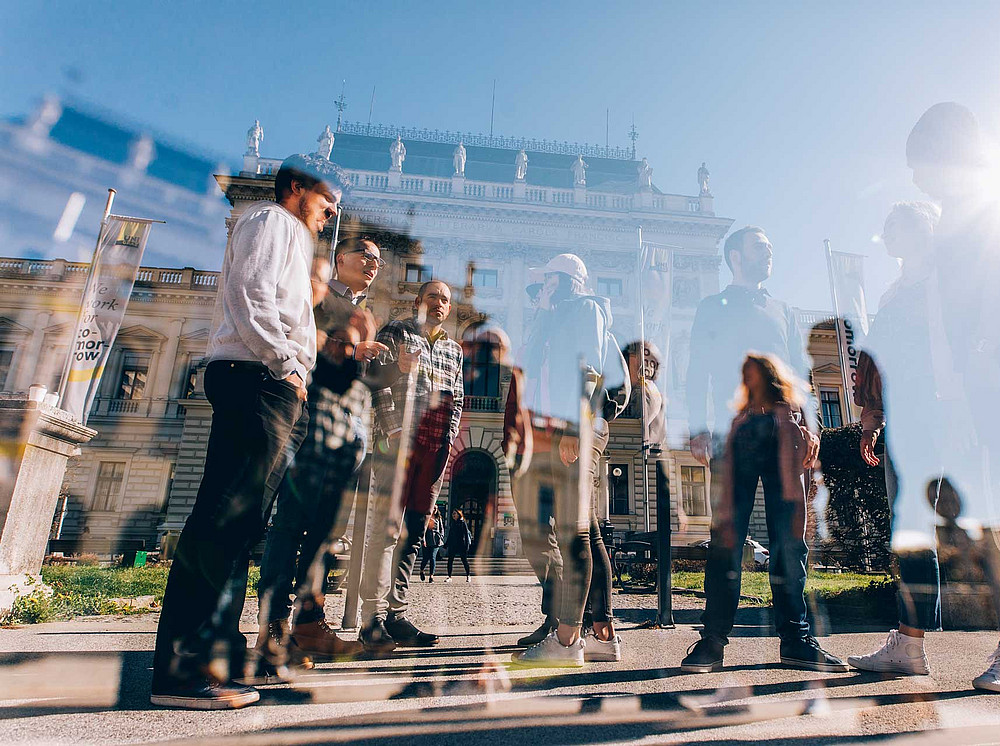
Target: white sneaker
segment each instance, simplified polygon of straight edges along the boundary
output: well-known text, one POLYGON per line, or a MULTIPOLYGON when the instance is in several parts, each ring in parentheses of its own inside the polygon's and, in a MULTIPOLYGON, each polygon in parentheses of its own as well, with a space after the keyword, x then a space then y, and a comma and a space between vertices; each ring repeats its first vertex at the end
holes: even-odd
POLYGON ((866 671, 896 673, 910 675, 926 675, 930 673, 928 663, 921 640, 904 635, 897 630, 892 630, 881 648, 867 655, 861 656, 848 656, 848 662, 853 668, 866 671))
POLYGON ((445 583, 449 583, 453 580, 452 579, 451 577, 447 577, 444 581, 445 583))
POLYGON ((585 651, 584 660, 594 662, 616 662, 622 660, 621 647, 621 640, 620 636, 616 634, 611 640, 605 641, 598 638, 592 630, 585 636, 585 651))
POLYGON ((976 689, 1000 693, 1000 646, 995 650, 988 659, 990 665, 985 672, 973 680, 973 685, 976 689))
POLYGON ((584 663, 584 655, 585 643, 582 637, 568 647, 561 644, 557 637, 557 633, 554 629, 542 641, 523 651, 512 653, 512 662, 525 666, 546 667, 582 667, 584 663))
POLYGON ((466 577, 466 581, 467 583, 471 583, 471 576, 467 575, 466 577))

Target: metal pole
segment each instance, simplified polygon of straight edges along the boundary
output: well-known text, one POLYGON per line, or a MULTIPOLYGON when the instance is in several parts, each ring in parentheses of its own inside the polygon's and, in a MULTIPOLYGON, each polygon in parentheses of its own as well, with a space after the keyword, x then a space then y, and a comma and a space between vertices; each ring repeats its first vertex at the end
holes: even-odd
POLYGON ((669 479, 663 462, 658 460, 656 464, 656 500, 658 520, 657 525, 657 558, 658 620, 660 628, 675 628, 672 612, 672 541, 669 479))
POLYGON ((336 268, 335 253, 337 244, 339 240, 339 235, 341 223, 342 212, 343 212, 342 208, 338 208, 337 216, 334 229, 332 236, 329 257, 329 261, 331 265, 331 271, 335 277, 336 272, 336 268))
POLYGON ((353 525, 351 551, 348 567, 348 574, 345 590, 345 603, 342 624, 343 629, 357 629, 359 625, 359 610, 361 577, 364 570, 370 513, 371 468, 374 462, 373 454, 363 462, 362 469, 355 492, 354 524, 353 525))
POLYGON ((643 509, 644 513, 644 531, 649 532, 651 527, 649 510, 648 459, 647 447, 645 435, 645 403, 644 388, 645 384, 644 367, 645 345, 645 325, 642 286, 642 274, 645 256, 643 251, 642 230, 641 224, 638 229, 639 253, 637 279, 637 287, 639 307, 639 334, 640 338, 639 365, 640 441, 641 442, 642 460, 643 509))
MULTIPOLYGON (((97 238, 90 268, 81 297, 81 305, 87 297, 93 282, 105 229, 109 218, 116 193, 116 189, 108 188, 108 195, 97 238)), ((83 315, 78 312, 76 322, 70 340, 58 390, 58 406, 62 407, 62 401, 68 381, 68 376, 72 361, 73 351, 72 346, 75 341, 80 330, 80 322, 83 315)))

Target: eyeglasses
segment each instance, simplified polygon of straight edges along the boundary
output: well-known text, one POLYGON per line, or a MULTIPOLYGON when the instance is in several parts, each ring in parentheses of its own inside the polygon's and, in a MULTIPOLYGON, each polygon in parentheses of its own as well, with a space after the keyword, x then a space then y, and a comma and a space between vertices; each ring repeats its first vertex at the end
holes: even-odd
POLYGON ((386 262, 370 251, 366 250, 360 250, 349 253, 356 254, 361 254, 366 264, 374 264, 379 269, 386 267, 386 262))

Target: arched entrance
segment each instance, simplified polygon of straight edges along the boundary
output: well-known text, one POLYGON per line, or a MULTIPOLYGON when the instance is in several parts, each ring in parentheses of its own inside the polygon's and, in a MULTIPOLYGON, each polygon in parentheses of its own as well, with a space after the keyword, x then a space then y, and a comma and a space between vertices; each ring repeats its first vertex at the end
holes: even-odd
POLYGON ((484 528, 488 528, 491 524, 496 499, 498 476, 496 463, 492 455, 484 451, 472 449, 462 452, 454 463, 450 485, 449 521, 452 510, 457 509, 462 511, 473 537, 473 547, 478 546, 484 528))

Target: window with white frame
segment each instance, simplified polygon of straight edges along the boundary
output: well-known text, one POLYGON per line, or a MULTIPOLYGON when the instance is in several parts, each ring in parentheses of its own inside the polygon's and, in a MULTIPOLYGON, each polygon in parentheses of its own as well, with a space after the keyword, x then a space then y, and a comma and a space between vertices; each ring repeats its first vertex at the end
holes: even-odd
POLYGON ((827 428, 834 428, 843 426, 843 419, 839 391, 836 389, 821 389, 820 393, 821 413, 823 426, 827 428))
POLYGON ((91 506, 91 510, 102 511, 112 511, 117 509, 123 488, 126 463, 118 461, 101 461, 98 466, 98 471, 91 506))
POLYGON ((119 383, 115 398, 132 400, 143 398, 147 382, 150 363, 150 355, 129 350, 124 350, 122 354, 122 365, 119 383))
POLYGON ((623 294, 623 281, 619 278, 615 278, 597 277, 597 295, 602 297, 611 298, 620 298, 623 294))
POLYGON ((687 516, 708 516, 708 509, 705 468, 701 466, 690 466, 682 465, 680 469, 681 475, 682 507, 687 516))
POLYGON ((472 286, 480 288, 498 288, 498 270, 494 269, 488 269, 474 268, 472 272, 472 286))
POLYGON ((405 269, 405 281, 408 283, 422 283, 427 282, 433 279, 433 269, 431 265, 418 264, 414 263, 407 263, 405 269))

